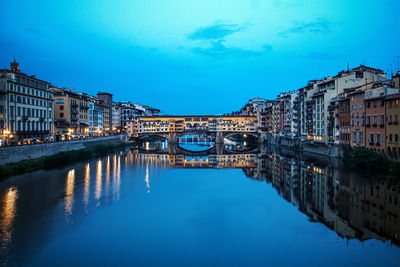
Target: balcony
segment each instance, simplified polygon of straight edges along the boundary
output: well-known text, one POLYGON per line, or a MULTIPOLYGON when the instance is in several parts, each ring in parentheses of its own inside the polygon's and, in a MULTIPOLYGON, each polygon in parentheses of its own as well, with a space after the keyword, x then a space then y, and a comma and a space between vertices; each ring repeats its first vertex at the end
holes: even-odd
POLYGON ((74 109, 72 111, 71 109, 71 114, 78 114, 79 113, 78 110, 74 109))
POLYGON ((393 123, 394 125, 398 125, 398 121, 394 121, 393 123))
POLYGON ((71 117, 71 121, 77 121, 79 119, 76 117, 71 117))
POLYGON ((71 108, 73 109, 78 108, 78 104, 71 104, 71 108))
POLYGON ((382 122, 381 124, 380 122, 379 127, 384 128, 384 124, 382 122))
POLYGON ((373 127, 377 127, 377 123, 373 123, 372 125, 373 127))
POLYGON ((29 119, 29 117, 27 116, 22 116, 22 120, 25 121, 29 119))
POLYGON ((368 123, 367 122, 366 127, 370 127, 370 123, 368 123))
POLYGON ((380 142, 375 142, 377 143, 374 145, 379 146, 382 144, 380 142))
POLYGON ((39 122, 42 122, 46 119, 43 117, 42 116, 39 120, 41 121, 39 122))
POLYGON ((394 123, 392 121, 388 121, 388 124, 391 125, 394 123))
POLYGON ((374 142, 369 142, 369 145, 372 146, 374 145, 374 142))

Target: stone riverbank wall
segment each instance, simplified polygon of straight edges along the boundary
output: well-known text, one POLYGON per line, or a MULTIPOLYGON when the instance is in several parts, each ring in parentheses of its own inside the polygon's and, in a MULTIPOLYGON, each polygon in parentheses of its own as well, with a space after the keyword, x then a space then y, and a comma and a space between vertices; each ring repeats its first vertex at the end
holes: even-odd
POLYGON ((103 137, 86 139, 69 141, 65 141, 48 143, 28 145, 18 146, 0 147, 0 165, 18 162, 24 160, 39 158, 45 156, 49 156, 61 152, 66 151, 77 150, 100 144, 113 143, 117 142, 121 140, 120 136, 106 136, 108 137, 103 137))

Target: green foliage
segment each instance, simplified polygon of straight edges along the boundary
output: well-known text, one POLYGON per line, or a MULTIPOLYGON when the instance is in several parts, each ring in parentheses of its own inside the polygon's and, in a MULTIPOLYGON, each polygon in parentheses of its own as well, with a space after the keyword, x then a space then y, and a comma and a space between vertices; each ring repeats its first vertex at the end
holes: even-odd
POLYGON ((6 165, 0 166, 0 180, 4 179, 11 176, 16 175, 32 172, 41 169, 53 169, 65 167, 65 166, 95 157, 101 157, 106 155, 111 152, 121 149, 127 146, 130 146, 134 143, 117 142, 119 143, 102 144, 90 147, 84 149, 62 152, 52 155, 30 160, 26 160, 16 163, 11 163, 6 165))
POLYGON ((396 177, 400 177, 400 163, 390 161, 384 154, 369 150, 363 147, 360 147, 353 149, 349 156, 343 159, 353 167, 360 170, 365 171, 372 171, 376 174, 383 175, 388 175, 396 177))

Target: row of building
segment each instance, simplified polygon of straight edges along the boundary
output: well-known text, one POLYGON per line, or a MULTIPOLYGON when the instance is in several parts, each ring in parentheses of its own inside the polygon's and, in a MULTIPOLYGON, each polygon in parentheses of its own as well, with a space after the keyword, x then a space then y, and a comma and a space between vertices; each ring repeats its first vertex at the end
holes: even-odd
POLYGON ((133 104, 129 102, 114 102, 112 93, 100 92, 96 96, 75 92, 71 89, 60 88, 37 78, 33 75, 28 75, 20 71, 19 64, 14 60, 10 65, 10 69, 0 69, 0 144, 23 144, 37 142, 66 140, 109 135, 124 132, 128 121, 138 116, 157 116, 160 110, 140 104, 133 104))
POLYGON ((374 150, 387 153, 395 159, 400 159, 400 128, 399 121, 400 113, 399 96, 400 71, 389 80, 382 70, 360 65, 359 67, 339 72, 336 76, 310 81, 306 86, 296 90, 279 94, 275 100, 269 100, 258 98, 251 99, 238 113, 245 115, 253 115, 258 117, 258 131, 266 139, 275 142, 283 139, 328 145, 338 145, 352 147, 362 146, 374 150))

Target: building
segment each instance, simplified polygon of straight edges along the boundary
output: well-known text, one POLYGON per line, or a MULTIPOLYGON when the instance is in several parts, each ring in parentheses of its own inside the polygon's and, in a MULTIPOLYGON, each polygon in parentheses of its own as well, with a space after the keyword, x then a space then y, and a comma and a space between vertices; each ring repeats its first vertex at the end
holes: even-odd
MULTIPOLYGON (((381 70, 372 68, 362 65, 358 66, 360 67, 339 72, 336 76, 324 78, 320 80, 311 80, 306 87, 302 88, 303 92, 300 101, 300 109, 301 113, 299 115, 302 119, 300 122, 300 130, 303 141, 305 138, 306 133, 308 138, 306 139, 327 144, 334 141, 333 130, 334 132, 333 125, 338 126, 338 117, 329 116, 332 112, 331 101, 343 93, 351 91, 351 89, 374 82, 378 82, 386 80, 386 74, 381 70)), ((336 130, 335 137, 339 134, 336 130)))
POLYGON ((117 133, 121 132, 121 108, 115 103, 113 103, 112 112, 112 132, 117 133))
POLYGON ((81 93, 76 93, 66 89, 56 88, 58 87, 52 87, 54 92, 55 104, 54 110, 55 128, 55 134, 56 140, 68 140, 87 137, 89 133, 89 129, 88 96, 81 93))
POLYGON ((358 146, 365 146, 365 142, 366 130, 365 125, 366 121, 365 116, 366 112, 365 105, 365 90, 357 90, 349 95, 350 100, 351 114, 352 122, 350 126, 351 137, 350 142, 350 146, 354 148, 358 146))
POLYGON ((376 151, 385 152, 386 148, 385 116, 385 97, 389 95, 397 94, 399 90, 394 88, 389 88, 385 85, 380 87, 371 89, 365 91, 366 121, 366 147, 376 151))
POLYGON ((386 152, 391 158, 396 160, 400 160, 400 142, 399 138, 400 134, 400 127, 399 123, 400 115, 400 94, 395 94, 391 95, 385 97, 385 102, 386 124, 385 126, 386 130, 386 152))
POLYGON ((89 134, 91 137, 95 137, 102 136, 104 133, 104 123, 103 118, 105 111, 104 112, 104 107, 105 107, 101 101, 94 97, 90 97, 89 100, 89 134))
POLYGON ((105 123, 104 127, 104 131, 107 132, 111 132, 113 128, 113 119, 112 121, 113 115, 113 95, 109 93, 105 92, 98 92, 97 94, 97 98, 101 101, 103 102, 104 108, 104 123, 105 123))
MULTIPOLYGON (((338 106, 337 114, 339 114, 338 118, 339 132, 339 144, 342 145, 350 145, 350 126, 354 126, 355 125, 354 118, 354 113, 351 119, 350 118, 350 98, 343 95, 341 98, 339 95, 339 98, 337 102, 338 106)), ((358 120, 357 123, 359 123, 358 120)))
POLYGON ((54 101, 53 92, 51 88, 50 83, 39 79, 32 75, 28 75, 20 71, 19 66, 14 57, 14 61, 10 63, 10 69, 0 69, 0 139, 2 144, 29 143, 53 140, 53 128, 54 124, 53 116, 54 112, 53 109, 54 101))

